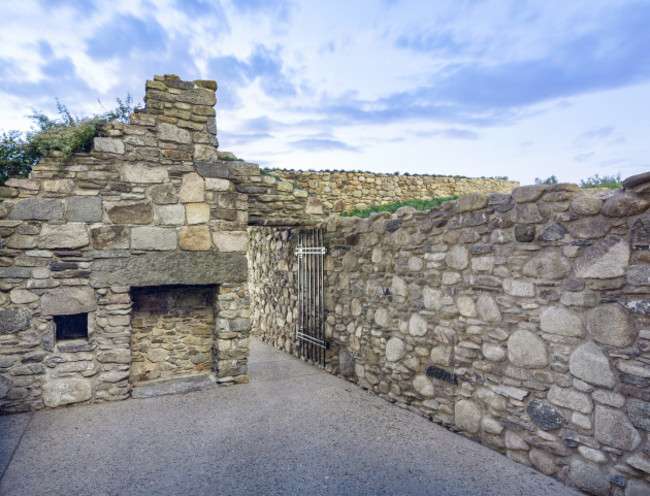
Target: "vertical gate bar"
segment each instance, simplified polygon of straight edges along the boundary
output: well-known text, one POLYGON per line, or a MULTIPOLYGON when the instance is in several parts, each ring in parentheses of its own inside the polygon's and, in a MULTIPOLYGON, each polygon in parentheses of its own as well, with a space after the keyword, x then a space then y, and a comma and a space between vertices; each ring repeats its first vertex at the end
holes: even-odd
MULTIPOLYGON (((319 287, 320 293, 321 309, 321 313, 319 318, 321 331, 320 336, 320 340, 321 338, 324 344, 325 340, 325 324, 324 317, 325 313, 324 290, 324 253, 322 250, 320 256, 321 266, 319 287)), ((324 247, 324 239, 323 230, 322 227, 319 231, 319 236, 320 240, 319 245, 320 247, 324 247)), ((321 348, 322 354, 321 361, 321 365, 325 367, 325 361, 326 349, 324 346, 321 348)))
MULTIPOLYGON (((315 263, 316 261, 314 256, 312 253, 311 270, 310 278, 312 282, 312 289, 311 293, 312 303, 312 325, 310 331, 310 335, 314 337, 315 323, 316 325, 315 304, 315 282, 313 278, 313 274, 315 271, 315 263)), ((310 358, 313 362, 315 359, 315 352, 317 347, 312 340, 310 348, 311 348, 310 358)), ((314 235, 313 229, 310 236, 312 248, 315 248, 314 235)))
MULTIPOLYGON (((309 317, 308 330, 307 332, 310 337, 312 335, 313 323, 313 315, 312 308, 313 304, 312 291, 312 287, 313 283, 312 278, 312 269, 313 261, 310 253, 308 256, 308 274, 309 288, 308 292, 309 298, 309 302, 308 313, 309 317)), ((309 340, 307 347, 308 351, 307 356, 308 359, 312 359, 313 344, 309 340)), ((312 244, 311 233, 310 231, 307 236, 308 240, 308 244, 311 249, 312 244)))
POLYGON ((298 333, 302 332, 302 285, 301 248, 301 236, 299 233, 298 240, 298 272, 297 276, 298 284, 298 318, 297 341, 297 345, 300 351, 301 346, 301 342, 300 337, 298 333))

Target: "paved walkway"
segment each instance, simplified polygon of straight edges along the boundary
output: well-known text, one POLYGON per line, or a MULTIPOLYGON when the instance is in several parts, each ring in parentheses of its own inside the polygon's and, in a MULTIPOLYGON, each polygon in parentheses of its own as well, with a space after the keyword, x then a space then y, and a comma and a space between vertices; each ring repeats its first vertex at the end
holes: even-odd
POLYGON ((342 495, 580 495, 554 480, 374 396, 350 384, 258 342, 253 342, 250 366, 251 384, 175 395, 66 408, 0 417, 0 496, 81 495, 264 495, 269 494, 342 495))

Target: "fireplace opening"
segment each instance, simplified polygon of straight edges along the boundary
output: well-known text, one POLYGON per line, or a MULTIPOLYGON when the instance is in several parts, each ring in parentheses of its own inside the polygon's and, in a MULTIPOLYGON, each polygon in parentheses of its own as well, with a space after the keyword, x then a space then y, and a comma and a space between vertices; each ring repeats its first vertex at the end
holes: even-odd
POLYGON ((65 340, 86 339, 88 338, 88 313, 83 313, 79 314, 54 316, 54 322, 56 330, 56 340, 59 341, 65 340))
POLYGON ((213 359, 215 339, 217 285, 171 285, 169 286, 143 287, 131 288, 131 295, 133 303, 131 318, 132 335, 131 340, 132 361, 131 366, 131 380, 134 385, 150 381, 176 379, 213 373, 214 365, 213 359))

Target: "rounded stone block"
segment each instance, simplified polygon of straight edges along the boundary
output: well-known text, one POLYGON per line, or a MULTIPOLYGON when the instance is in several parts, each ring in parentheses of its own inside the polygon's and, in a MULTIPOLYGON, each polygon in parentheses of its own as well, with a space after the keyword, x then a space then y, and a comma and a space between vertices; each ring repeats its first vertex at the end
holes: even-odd
POLYGON ((517 330, 512 334, 508 340, 508 356, 511 363, 516 366, 526 368, 542 368, 548 365, 549 361, 546 346, 543 340, 531 332, 524 330, 517 330))
POLYGON ((435 390, 433 385, 430 379, 425 375, 417 375, 413 381, 413 386, 416 391, 423 396, 428 397, 433 397, 435 394, 435 390))
POLYGON ((578 337, 584 335, 584 327, 578 314, 570 310, 563 307, 548 307, 540 314, 540 326, 542 331, 553 334, 571 337, 578 337))
POLYGON ((590 384, 611 388, 615 386, 617 381, 615 376, 610 367, 609 360, 599 347, 594 342, 588 342, 580 346, 571 354, 569 362, 570 368, 570 372, 576 377, 590 384))
POLYGON ((476 304, 476 308, 478 315, 483 321, 491 323, 501 322, 501 313, 497 304, 493 297, 485 294, 481 294, 478 299, 476 304))
POLYGON ((619 238, 613 237, 608 237, 598 242, 591 246, 586 247, 574 263, 574 271, 577 278, 589 278, 604 279, 618 277, 625 275, 628 266, 630 255, 629 243, 619 238))
POLYGON ((469 265, 469 253, 466 247, 455 245, 450 248, 446 256, 445 260, 448 266, 454 269, 461 270, 466 269, 469 265))
POLYGON ((403 358, 406 354, 405 347, 405 343, 400 339, 396 337, 392 337, 387 341, 386 346, 386 359, 391 362, 395 362, 403 358))
POLYGON ((632 424, 627 417, 622 411, 598 405, 595 410, 595 425, 594 436, 597 440, 606 445, 626 451, 632 451, 638 447, 641 441, 641 437, 638 431, 632 424))
POLYGON ((456 426, 461 430, 471 433, 476 433, 479 431, 483 414, 482 410, 479 404, 474 401, 467 399, 462 399, 456 403, 454 410, 456 426))
POLYGON ((606 304, 592 309, 586 314, 585 323, 589 334, 593 340, 599 343, 611 346, 620 347, 626 347, 631 345, 637 337, 637 330, 634 320, 623 307, 617 304, 606 304))
POLYGON ((524 265, 523 270, 523 274, 529 277, 554 280, 565 278, 569 275, 571 268, 571 264, 561 253, 555 252, 542 252, 535 256, 524 265))
POLYGON ((413 314, 409 321, 409 333, 414 336, 420 337, 426 335, 428 329, 426 320, 419 314, 413 314))

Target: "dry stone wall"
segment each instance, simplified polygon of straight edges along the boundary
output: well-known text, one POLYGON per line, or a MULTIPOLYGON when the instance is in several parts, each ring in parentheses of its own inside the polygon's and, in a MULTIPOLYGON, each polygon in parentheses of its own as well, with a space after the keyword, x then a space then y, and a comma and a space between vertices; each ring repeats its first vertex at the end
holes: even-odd
MULTIPOLYGON (((148 364, 146 370, 133 370, 134 377, 163 377, 178 364, 183 373, 214 373, 219 383, 247 382, 249 303, 247 289, 248 199, 230 178, 251 164, 222 162, 218 157, 214 106, 216 83, 212 81, 182 81, 174 76, 156 77, 147 83, 146 109, 132 114, 128 125, 116 122, 102 127, 90 154, 77 154, 61 168, 53 159, 41 161, 27 179, 11 179, 0 192, 0 411, 18 411, 79 402, 122 399, 131 393, 133 288, 153 287, 174 293, 174 286, 213 286, 211 309, 193 309, 193 317, 210 312, 201 325, 162 355, 169 344, 137 341, 136 362, 148 364), (78 340, 57 335, 72 323, 87 323, 86 335, 78 340), (207 324, 213 328, 210 350, 201 338, 207 324)), ((182 325, 192 316, 176 314, 177 306, 169 311, 175 328, 162 330, 182 332, 182 325)))
POLYGON ((272 174, 286 181, 294 182, 323 200, 325 208, 334 212, 350 211, 356 209, 364 209, 374 205, 380 205, 408 200, 441 197, 461 196, 473 193, 509 193, 520 184, 514 181, 490 178, 473 178, 427 175, 400 175, 363 172, 327 171, 273 170, 272 174))
MULTIPOLYGON (((624 190, 611 192, 581 190, 575 185, 519 186, 510 194, 472 194, 423 213, 405 207, 393 215, 377 214, 369 219, 331 217, 325 226, 326 335, 331 344, 326 368, 385 398, 485 444, 518 461, 593 494, 650 494, 650 214, 650 174, 627 179, 624 190)), ((249 263, 254 334, 295 355, 297 259, 294 253, 298 229, 284 231, 262 230, 251 233, 249 263)))

